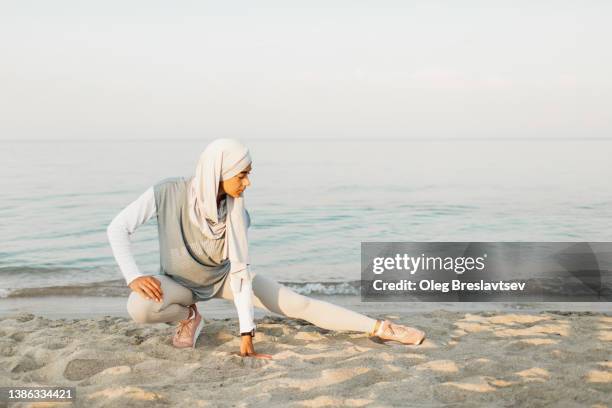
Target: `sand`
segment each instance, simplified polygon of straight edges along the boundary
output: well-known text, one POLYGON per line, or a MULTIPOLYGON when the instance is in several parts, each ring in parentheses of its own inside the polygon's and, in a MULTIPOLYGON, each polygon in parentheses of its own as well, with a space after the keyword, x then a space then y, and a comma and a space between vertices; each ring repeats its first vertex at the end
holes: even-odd
MULTIPOLYGON (((427 330, 428 340, 421 346, 407 346, 391 343, 383 344, 363 334, 348 332, 329 332, 302 321, 270 316, 257 319, 258 329, 255 346, 258 352, 274 354, 273 360, 258 360, 234 355, 239 345, 236 319, 208 319, 195 349, 174 349, 171 344, 172 327, 165 325, 139 325, 124 317, 101 317, 90 319, 50 319, 25 313, 0 318, 0 386, 52 385, 76 386, 78 398, 75 407, 318 407, 341 406, 358 407, 435 406, 534 406, 605 407, 612 399, 612 315, 585 312, 479 313, 436 311, 387 317, 427 330)), ((32 403, 18 403, 16 407, 37 406, 32 403)), ((63 404, 47 404, 38 406, 67 406, 63 404)))

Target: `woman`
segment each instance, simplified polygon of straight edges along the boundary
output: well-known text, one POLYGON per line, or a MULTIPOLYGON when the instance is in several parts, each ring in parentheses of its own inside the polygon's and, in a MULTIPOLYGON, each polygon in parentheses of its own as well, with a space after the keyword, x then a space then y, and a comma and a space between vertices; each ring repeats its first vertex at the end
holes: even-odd
POLYGON ((178 322, 172 344, 177 347, 194 347, 203 325, 203 321, 195 302, 218 298, 233 300, 238 313, 241 338, 240 355, 267 359, 272 356, 255 353, 252 341, 255 331, 253 306, 289 317, 303 319, 325 329, 361 331, 384 340, 392 340, 407 344, 420 344, 425 336, 422 331, 385 321, 380 321, 332 304, 300 295, 270 279, 249 271, 249 262, 247 230, 250 224, 250 218, 244 204, 243 191, 251 185, 248 176, 253 166, 248 149, 236 140, 219 139, 209 144, 200 157, 195 176, 189 179, 177 178, 164 180, 149 189, 114 218, 106 231, 116 260, 132 292, 129 297, 127 307, 131 318, 140 323, 178 322), (147 276, 140 272, 130 251, 130 239, 136 228, 157 215, 160 250, 161 275, 147 276))

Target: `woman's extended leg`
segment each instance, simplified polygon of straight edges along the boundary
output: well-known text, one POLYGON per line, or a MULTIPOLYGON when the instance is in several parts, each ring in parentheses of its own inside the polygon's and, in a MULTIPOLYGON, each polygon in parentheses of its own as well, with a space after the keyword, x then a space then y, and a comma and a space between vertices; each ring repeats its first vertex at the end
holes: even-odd
MULTIPOLYGON (((269 278, 252 272, 253 278, 252 284, 254 296, 253 302, 255 306, 285 316, 305 320, 321 328, 332 330, 346 330, 373 333, 377 321, 364 315, 336 305, 301 295, 269 278)), ((233 300, 233 295, 228 278, 217 296, 224 299, 233 300)))
POLYGON ((131 293, 128 299, 127 306, 128 312, 133 319, 139 323, 149 323, 176 322, 187 319, 190 315, 189 305, 195 303, 192 291, 176 282, 168 276, 160 275, 154 277, 160 281, 163 295, 161 304, 152 300, 145 299, 135 292, 131 293))

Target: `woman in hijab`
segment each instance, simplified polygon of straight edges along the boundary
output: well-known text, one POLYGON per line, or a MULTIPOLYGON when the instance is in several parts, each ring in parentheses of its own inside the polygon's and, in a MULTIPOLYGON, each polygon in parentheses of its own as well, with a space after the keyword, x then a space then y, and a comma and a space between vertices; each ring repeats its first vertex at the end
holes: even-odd
POLYGON ((252 162, 248 149, 238 141, 230 139, 218 139, 209 144, 199 159, 194 177, 189 179, 177 178, 163 180, 150 188, 115 217, 107 229, 108 237, 116 260, 132 292, 129 297, 127 306, 129 314, 138 323, 177 323, 172 345, 179 348, 194 347, 204 324, 195 302, 218 298, 233 300, 238 313, 241 338, 240 355, 271 359, 270 355, 256 353, 251 340, 255 334, 254 306, 289 317, 303 319, 324 329, 360 331, 382 339, 396 341, 406 344, 420 344, 426 336, 422 331, 390 322, 377 320, 330 303, 303 296, 262 275, 253 273, 249 269, 249 252, 247 231, 251 220, 245 206, 243 192, 250 184, 248 176, 252 168, 252 162), (161 274, 152 276, 141 273, 130 250, 130 241, 137 228, 157 215, 161 274))

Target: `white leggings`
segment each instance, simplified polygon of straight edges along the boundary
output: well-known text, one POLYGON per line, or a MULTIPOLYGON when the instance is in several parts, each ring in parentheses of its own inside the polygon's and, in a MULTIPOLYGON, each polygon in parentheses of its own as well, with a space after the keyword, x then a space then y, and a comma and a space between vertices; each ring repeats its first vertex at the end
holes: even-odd
MULTIPOLYGON (((254 296, 253 302, 256 307, 288 317, 302 319, 322 328, 330 330, 343 330, 363 332, 373 332, 376 320, 361 314, 333 304, 301 295, 273 280, 252 272, 253 279, 252 284, 254 296)), ((188 306, 194 303, 195 299, 191 290, 181 285, 167 275, 154 276, 161 282, 163 298, 161 303, 145 299, 135 292, 130 294, 127 304, 128 313, 137 323, 148 323, 174 322, 186 319, 189 315, 188 306)), ((215 297, 234 301, 229 277, 215 297)))

